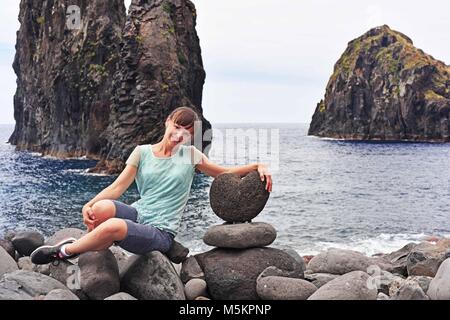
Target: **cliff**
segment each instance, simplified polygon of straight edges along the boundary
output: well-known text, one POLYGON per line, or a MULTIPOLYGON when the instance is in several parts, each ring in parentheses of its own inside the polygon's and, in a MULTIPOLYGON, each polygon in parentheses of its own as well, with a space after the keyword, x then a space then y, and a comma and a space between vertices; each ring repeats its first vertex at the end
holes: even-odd
MULTIPOLYGON (((121 170, 128 155, 137 144, 158 142, 164 132, 164 120, 173 109, 180 106, 190 106, 202 115, 202 93, 205 76, 198 37, 196 31, 196 13, 194 5, 189 0, 133 0, 127 16, 123 0, 71 1, 60 0, 48 1, 21 0, 19 19, 21 25, 17 35, 16 54, 13 66, 17 76, 17 89, 14 99, 15 130, 9 140, 19 150, 27 150, 64 158, 86 156, 100 161, 92 171, 99 172, 115 173, 121 170), (80 9, 80 28, 68 28, 66 14, 69 5, 77 5, 80 9)), ((212 126, 203 118, 203 132, 212 126)))
POLYGON ((370 30, 362 36, 350 42, 347 48, 335 65, 334 72, 327 85, 325 99, 318 103, 309 128, 308 135, 355 140, 397 140, 446 142, 450 140, 450 124, 449 120, 450 100, 450 67, 415 47, 411 39, 399 32, 395 31, 385 25, 370 30))

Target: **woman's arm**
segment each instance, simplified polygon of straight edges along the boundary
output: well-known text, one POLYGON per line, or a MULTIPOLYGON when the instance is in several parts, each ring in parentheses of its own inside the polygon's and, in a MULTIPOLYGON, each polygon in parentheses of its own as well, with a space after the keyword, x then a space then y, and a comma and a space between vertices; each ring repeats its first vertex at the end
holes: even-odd
POLYGON ((264 181, 264 177, 266 180, 266 188, 270 193, 272 190, 272 182, 271 175, 268 171, 266 165, 259 163, 254 163, 242 166, 230 167, 229 168, 218 165, 208 159, 206 155, 202 154, 202 158, 200 162, 196 164, 196 168, 205 174, 214 178, 223 173, 233 173, 237 174, 241 177, 247 174, 252 171, 257 170, 260 175, 262 181, 264 181))

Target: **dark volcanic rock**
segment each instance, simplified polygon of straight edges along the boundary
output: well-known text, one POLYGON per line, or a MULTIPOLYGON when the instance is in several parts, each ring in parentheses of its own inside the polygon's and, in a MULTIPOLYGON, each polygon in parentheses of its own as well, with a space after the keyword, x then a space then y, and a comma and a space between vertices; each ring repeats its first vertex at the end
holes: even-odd
POLYGON ((309 135, 356 140, 400 140, 423 141, 450 141, 450 124, 449 120, 450 102, 450 67, 413 46, 413 42, 404 34, 392 30, 386 25, 371 30, 349 43, 347 49, 336 64, 326 89, 325 99, 318 103, 309 130, 309 135))
POLYGON ((15 234, 14 238, 12 239, 12 243, 17 252, 22 255, 29 256, 35 249, 44 244, 44 236, 40 233, 36 231, 23 231, 15 234))
POLYGON ((196 9, 189 0, 133 0, 127 17, 123 0, 108 0, 90 1, 74 0, 69 3, 63 0, 45 1, 35 1, 21 0, 19 19, 21 25, 17 35, 16 55, 13 66, 17 77, 17 89, 14 99, 15 130, 8 141, 18 149, 34 151, 59 157, 73 157, 84 156, 101 160, 93 171, 115 173, 123 168, 125 160, 136 144, 157 142, 163 135, 165 118, 175 107, 186 106, 194 108, 203 119, 203 132, 211 127, 210 123, 202 117, 202 93, 205 76, 196 29, 196 9), (71 28, 66 19, 69 4, 79 6, 81 14, 79 27, 71 28))
POLYGON ((98 137, 105 130, 109 122, 110 98, 113 93, 112 86, 112 79, 119 56, 119 44, 123 27, 125 23, 126 13, 123 0, 113 0, 89 1, 73 0, 35 1, 21 0, 19 18, 21 25, 17 35, 16 54, 13 66, 17 76, 17 89, 14 99, 14 112, 16 127, 9 141, 19 149, 31 150, 60 157, 89 155, 96 158, 100 149, 106 142, 98 137), (80 28, 71 28, 66 19, 66 14, 69 4, 78 6, 81 11, 80 28))
POLYGON ((288 254, 283 251, 277 249, 264 247, 240 250, 232 249, 215 249, 195 256, 200 265, 204 271, 209 293, 210 293, 213 299, 224 300, 255 299, 259 298, 256 291, 256 279, 267 267, 274 266, 278 269, 292 271, 297 270, 297 278, 303 278, 303 272, 300 265, 288 254))
POLYGON ((196 23, 196 8, 189 0, 133 0, 130 7, 128 17, 123 32, 118 69, 115 75, 113 87, 114 94, 110 118, 110 124, 103 136, 108 142, 100 151, 104 160, 98 163, 94 171, 116 171, 123 166, 125 160, 136 145, 148 143, 152 144, 158 142, 163 136, 165 128, 164 122, 171 111, 178 107, 185 106, 190 107, 197 111, 202 120, 202 132, 195 132, 200 135, 212 126, 202 115, 202 93, 205 76, 198 37, 195 29, 196 23))
POLYGON ((204 242, 208 245, 217 247, 242 249, 254 247, 261 247, 270 245, 276 238, 276 230, 270 224, 257 222, 259 223, 244 223, 232 224, 216 225, 209 228, 208 229, 203 238, 204 242))
POLYGON ((80 281, 81 289, 90 299, 102 300, 120 291, 120 281, 118 264, 114 256, 110 250, 87 252, 80 255, 78 263, 80 270, 81 277, 80 281))
POLYGON ((215 214, 227 222, 242 222, 249 221, 257 216, 263 209, 268 199, 270 194, 265 188, 266 181, 261 181, 258 171, 254 170, 242 178, 238 175, 233 173, 224 173, 215 178, 210 189, 210 205, 215 214))

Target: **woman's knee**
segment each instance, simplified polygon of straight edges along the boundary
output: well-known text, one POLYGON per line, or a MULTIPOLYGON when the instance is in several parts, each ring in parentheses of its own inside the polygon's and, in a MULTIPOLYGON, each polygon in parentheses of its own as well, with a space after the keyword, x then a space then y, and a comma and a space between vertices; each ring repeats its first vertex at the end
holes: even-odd
POLYGON ((124 239, 127 233, 127 226, 126 222, 122 219, 116 218, 112 218, 102 223, 102 225, 98 227, 101 228, 102 232, 109 235, 112 235, 115 240, 124 239))
POLYGON ((93 211, 95 218, 98 222, 97 225, 115 216, 115 213, 116 209, 113 201, 104 199, 104 200, 97 201, 92 207, 92 211, 93 211))

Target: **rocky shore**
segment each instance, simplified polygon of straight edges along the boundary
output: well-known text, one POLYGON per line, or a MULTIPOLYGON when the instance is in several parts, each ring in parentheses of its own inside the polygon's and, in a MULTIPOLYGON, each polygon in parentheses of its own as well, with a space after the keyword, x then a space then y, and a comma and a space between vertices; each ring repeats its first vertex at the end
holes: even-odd
POLYGON ((63 229, 46 239, 39 232, 31 230, 5 234, 0 241, 0 300, 208 300, 433 300, 450 300, 450 239, 432 239, 419 243, 410 243, 394 252, 369 256, 356 251, 331 248, 314 256, 301 256, 293 249, 280 249, 269 247, 277 237, 276 227, 264 222, 251 222, 263 209, 269 196, 257 172, 253 172, 241 179, 233 174, 222 174, 212 182, 210 196, 211 208, 226 222, 208 227, 202 239, 214 249, 190 256, 188 249, 176 241, 166 254, 155 251, 145 255, 134 255, 116 246, 103 251, 82 253, 77 259, 39 266, 32 264, 29 255, 36 248, 44 244, 54 244, 67 237, 80 238, 86 231, 73 228, 63 229))

